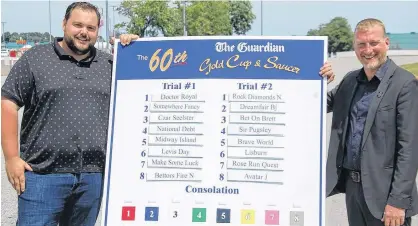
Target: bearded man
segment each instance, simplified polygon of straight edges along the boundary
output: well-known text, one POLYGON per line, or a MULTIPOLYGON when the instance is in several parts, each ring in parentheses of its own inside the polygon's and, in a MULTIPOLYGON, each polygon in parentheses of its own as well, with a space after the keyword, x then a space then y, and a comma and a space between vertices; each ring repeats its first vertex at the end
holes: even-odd
MULTIPOLYGON (((386 35, 384 23, 376 19, 371 18, 360 21, 355 28, 354 49, 357 57, 363 66, 362 68, 348 73, 342 80, 339 85, 328 93, 327 108, 333 115, 326 173, 327 177, 326 186, 327 197, 340 193, 345 193, 348 220, 350 226, 390 226, 411 225, 411 216, 416 215, 418 211, 418 196, 416 182, 418 163, 418 83, 414 75, 396 65, 387 55, 389 47, 389 39, 386 35)), ((323 70, 327 70, 329 66, 325 65, 323 70)))
MULTIPOLYGON (((64 38, 55 38, 54 43, 35 46, 29 50, 19 59, 10 72, 2 88, 2 145, 8 179, 18 194, 18 214, 17 225, 75 225, 94 226, 99 212, 102 196, 103 177, 105 162, 112 68, 112 55, 97 50, 94 46, 98 36, 100 20, 100 13, 94 5, 84 2, 77 2, 68 6, 62 25, 64 38), (20 148, 18 144, 18 109, 24 107, 23 117, 21 123, 20 148)), ((139 36, 136 35, 126 35, 120 38, 128 43, 139 36)))

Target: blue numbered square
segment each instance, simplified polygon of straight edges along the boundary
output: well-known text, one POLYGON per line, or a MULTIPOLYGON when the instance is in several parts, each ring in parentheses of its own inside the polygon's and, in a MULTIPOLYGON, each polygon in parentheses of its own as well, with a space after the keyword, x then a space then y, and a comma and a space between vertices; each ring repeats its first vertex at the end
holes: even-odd
POLYGON ((159 209, 158 207, 146 207, 145 210, 145 221, 158 221, 159 209))
POLYGON ((230 223, 230 209, 222 209, 218 208, 217 210, 216 219, 216 223, 230 223))

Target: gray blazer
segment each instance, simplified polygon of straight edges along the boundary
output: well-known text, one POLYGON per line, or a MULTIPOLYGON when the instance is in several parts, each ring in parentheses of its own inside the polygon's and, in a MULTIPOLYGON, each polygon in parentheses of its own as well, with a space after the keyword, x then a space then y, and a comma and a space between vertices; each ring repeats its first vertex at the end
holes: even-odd
MULTIPOLYGON (((361 148, 361 176, 365 199, 369 209, 376 218, 381 220, 386 204, 406 209, 406 217, 416 215, 418 211, 418 196, 416 182, 418 163, 418 80, 409 72, 397 66, 392 60, 388 58, 389 64, 388 69, 378 88, 370 106, 365 125, 361 148)), ((362 69, 349 72, 336 88, 328 92, 328 98, 327 102, 328 112, 333 112, 333 117, 326 170, 326 195, 331 196, 346 191, 336 186, 343 166, 338 165, 343 157, 345 140, 351 102, 357 85, 356 77, 362 69)))

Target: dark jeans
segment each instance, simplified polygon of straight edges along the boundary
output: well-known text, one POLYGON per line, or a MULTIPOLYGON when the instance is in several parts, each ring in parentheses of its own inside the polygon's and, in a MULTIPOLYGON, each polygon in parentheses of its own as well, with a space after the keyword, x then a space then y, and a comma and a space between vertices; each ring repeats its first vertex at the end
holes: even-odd
POLYGON ((44 226, 55 226, 59 224, 61 226, 94 226, 101 206, 102 188, 103 173, 60 174, 38 174, 31 172, 25 172, 26 181, 25 190, 18 198, 18 219, 16 225, 21 226, 35 225, 44 226))
MULTIPOLYGON (((350 176, 348 172, 344 170, 342 175, 343 176, 342 180, 345 181, 346 203, 347 212, 349 224, 351 226, 384 226, 384 222, 374 217, 369 210, 365 200, 362 186, 361 181, 354 182, 361 178, 354 177, 354 179, 350 176)), ((403 226, 411 226, 411 218, 409 217, 405 219, 403 226)))

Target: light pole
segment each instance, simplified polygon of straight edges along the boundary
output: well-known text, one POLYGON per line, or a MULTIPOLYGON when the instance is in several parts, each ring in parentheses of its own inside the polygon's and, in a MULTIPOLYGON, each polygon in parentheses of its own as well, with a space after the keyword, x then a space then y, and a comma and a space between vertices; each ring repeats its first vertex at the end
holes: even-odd
POLYGON ((106 0, 106 7, 105 5, 106 9, 105 7, 106 13, 106 48, 109 49, 109 44, 108 46, 109 39, 108 41, 109 35, 109 26, 108 17, 109 19, 108 14, 108 8, 109 8, 108 4, 108 0, 106 0))
POLYGON ((261 35, 263 35, 263 0, 261 0, 261 35))
POLYGON ((115 24, 116 26, 115 20, 115 16, 114 11, 115 13, 115 8, 117 8, 117 6, 111 6, 113 10, 112 14, 113 12, 113 20, 112 18, 113 24, 113 37, 115 37, 115 24))
POLYGON ((4 21, 0 22, 2 23, 2 31, 3 43, 6 44, 5 41, 4 31, 4 27, 6 22, 2 22, 4 21))
POLYGON ((51 1, 49 0, 49 40, 50 44, 52 42, 52 38, 51 35, 52 37, 51 30, 51 1))
POLYGON ((186 23, 186 1, 184 0, 183 3, 183 30, 184 36, 187 36, 186 23))

